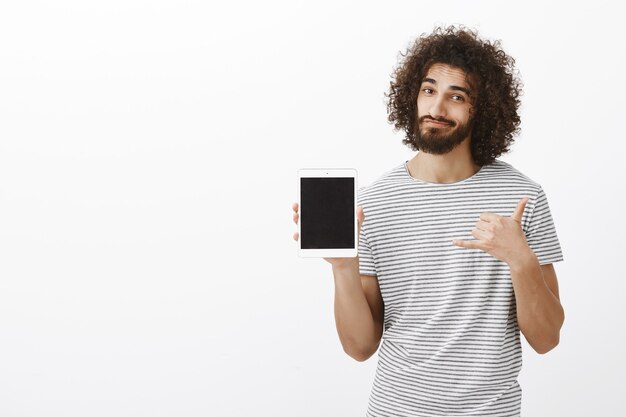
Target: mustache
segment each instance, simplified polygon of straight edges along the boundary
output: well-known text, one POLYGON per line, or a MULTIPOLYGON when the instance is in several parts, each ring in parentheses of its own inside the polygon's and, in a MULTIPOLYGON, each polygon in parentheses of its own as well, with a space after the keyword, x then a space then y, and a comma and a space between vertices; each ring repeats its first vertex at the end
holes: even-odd
POLYGON ((449 125, 453 126, 456 124, 451 120, 450 120, 443 118, 438 118, 436 119, 429 116, 424 116, 420 118, 419 121, 420 124, 424 122, 425 120, 429 120, 437 122, 449 124, 449 125))

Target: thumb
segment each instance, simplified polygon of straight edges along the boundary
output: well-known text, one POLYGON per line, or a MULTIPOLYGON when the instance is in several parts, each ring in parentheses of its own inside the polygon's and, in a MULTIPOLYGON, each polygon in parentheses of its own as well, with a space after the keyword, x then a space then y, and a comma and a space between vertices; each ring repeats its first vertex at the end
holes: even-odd
POLYGON ((519 223, 521 223, 522 217, 525 209, 526 203, 527 203, 529 199, 528 197, 524 197, 519 201, 517 206, 514 212, 510 217, 519 223))
POLYGON ((365 218, 364 212, 361 206, 358 206, 357 209, 357 220, 359 233, 360 235, 360 230, 365 218))

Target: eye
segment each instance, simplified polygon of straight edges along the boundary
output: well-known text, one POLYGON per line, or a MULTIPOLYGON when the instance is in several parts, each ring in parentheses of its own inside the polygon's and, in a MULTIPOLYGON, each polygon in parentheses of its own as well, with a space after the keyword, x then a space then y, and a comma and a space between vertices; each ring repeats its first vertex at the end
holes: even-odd
POLYGON ((455 95, 451 97, 455 100, 454 101, 462 102, 466 100, 465 99, 463 96, 459 95, 455 95))
POLYGON ((427 94, 432 94, 433 90, 431 88, 425 87, 427 88, 423 88, 422 91, 427 94))

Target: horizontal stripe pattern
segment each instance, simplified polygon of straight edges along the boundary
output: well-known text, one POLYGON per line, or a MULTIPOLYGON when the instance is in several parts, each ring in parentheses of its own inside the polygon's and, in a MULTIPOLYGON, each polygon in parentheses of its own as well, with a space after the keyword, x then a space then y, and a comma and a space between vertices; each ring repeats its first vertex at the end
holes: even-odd
POLYGON ((562 261, 563 257, 546 196, 541 186, 504 161, 496 160, 465 180, 450 184, 430 183, 411 177, 405 162, 385 173, 370 185, 359 189, 358 202, 365 214, 359 241, 360 274, 377 276, 385 306, 384 332, 378 355, 378 364, 366 414, 370 417, 397 417, 470 416, 514 417, 520 415, 521 389, 517 380, 522 363, 521 348, 514 293, 508 265, 483 251, 458 247, 452 244, 452 239, 475 240, 471 233, 483 211, 510 217, 522 197, 529 196, 522 220, 522 227, 529 245, 542 265, 562 261))

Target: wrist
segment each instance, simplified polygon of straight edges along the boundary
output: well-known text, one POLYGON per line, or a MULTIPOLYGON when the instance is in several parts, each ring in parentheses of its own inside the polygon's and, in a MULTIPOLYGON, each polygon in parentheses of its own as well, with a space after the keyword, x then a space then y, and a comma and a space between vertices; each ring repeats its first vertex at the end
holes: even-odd
POLYGON ((353 258, 346 258, 339 262, 333 262, 332 267, 333 271, 340 272, 355 270, 358 272, 359 270, 359 260, 358 256, 353 258))
POLYGON ((538 260, 536 256, 530 247, 528 247, 527 250, 520 252, 508 263, 511 271, 518 271, 523 270, 538 264, 538 260))

